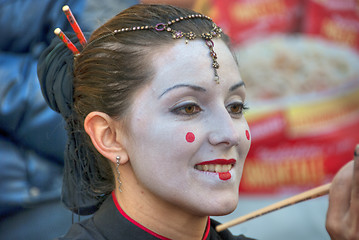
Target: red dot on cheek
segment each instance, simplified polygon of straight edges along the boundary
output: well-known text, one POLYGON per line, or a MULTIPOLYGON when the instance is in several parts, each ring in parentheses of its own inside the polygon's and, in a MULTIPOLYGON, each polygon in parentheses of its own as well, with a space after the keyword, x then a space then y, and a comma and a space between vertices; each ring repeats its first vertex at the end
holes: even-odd
POLYGON ((245 132, 247 140, 250 140, 250 134, 248 130, 245 131, 245 132))
POLYGON ((195 140, 195 136, 192 132, 188 132, 186 135, 186 141, 190 143, 194 141, 195 140))

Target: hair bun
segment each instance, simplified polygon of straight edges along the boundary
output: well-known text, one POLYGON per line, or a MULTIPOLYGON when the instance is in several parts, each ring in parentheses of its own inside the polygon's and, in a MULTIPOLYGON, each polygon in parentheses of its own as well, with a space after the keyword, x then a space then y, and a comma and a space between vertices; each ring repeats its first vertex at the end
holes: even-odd
MULTIPOLYGON (((47 103, 54 111, 59 112, 66 120, 72 112, 73 102, 73 71, 74 55, 58 37, 55 37, 50 44, 41 55, 39 59, 37 72, 43 95, 47 103)), ((75 34, 65 33, 77 47, 79 49, 81 46, 75 34)))

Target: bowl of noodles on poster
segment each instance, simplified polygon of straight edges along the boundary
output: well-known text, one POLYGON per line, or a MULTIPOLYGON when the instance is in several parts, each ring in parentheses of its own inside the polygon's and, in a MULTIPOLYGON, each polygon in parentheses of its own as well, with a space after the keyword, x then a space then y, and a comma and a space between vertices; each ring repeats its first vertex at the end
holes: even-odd
POLYGON ((301 191, 330 181, 339 168, 352 159, 354 147, 359 141, 359 55, 350 47, 321 38, 302 34, 274 34, 263 39, 251 40, 238 46, 235 51, 238 59, 241 76, 247 86, 247 102, 250 109, 245 115, 251 129, 252 146, 247 158, 241 184, 241 192, 250 193, 275 193, 292 191, 301 191))

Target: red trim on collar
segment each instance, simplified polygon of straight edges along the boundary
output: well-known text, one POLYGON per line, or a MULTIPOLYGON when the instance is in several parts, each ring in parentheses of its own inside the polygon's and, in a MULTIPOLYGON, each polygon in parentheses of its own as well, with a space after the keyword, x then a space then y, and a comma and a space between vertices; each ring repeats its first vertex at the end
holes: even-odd
POLYGON ((170 240, 170 239, 160 235, 156 233, 145 227, 133 219, 124 212, 118 203, 115 193, 115 191, 112 192, 112 197, 115 204, 120 213, 129 221, 138 227, 152 235, 162 240, 170 240))
MULTIPOLYGON (((112 197, 115 205, 119 212, 129 221, 138 227, 150 234, 162 240, 170 240, 170 239, 156 233, 147 228, 136 221, 129 216, 123 211, 118 202, 115 193, 115 191, 112 192, 112 197)), ((204 240, 208 237, 210 230, 210 219, 208 216, 208 220, 204 236, 203 235, 203 240, 204 240)))
POLYGON ((210 229, 210 217, 208 217, 207 224, 206 228, 205 233, 202 239, 203 240, 207 239, 208 235, 209 237, 210 229))

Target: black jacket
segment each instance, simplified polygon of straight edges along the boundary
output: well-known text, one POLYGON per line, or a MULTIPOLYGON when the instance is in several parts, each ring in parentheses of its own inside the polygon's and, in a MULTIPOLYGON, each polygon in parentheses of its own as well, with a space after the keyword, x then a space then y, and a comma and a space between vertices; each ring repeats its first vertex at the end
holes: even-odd
POLYGON ((0 221, 6 216, 47 201, 60 200, 62 181, 63 161, 66 138, 67 138, 62 117, 48 107, 42 95, 37 75, 37 63, 39 55, 50 43, 55 36, 53 30, 58 26, 64 31, 73 31, 61 9, 64 4, 68 3, 79 21, 86 0, 0 0, 0 131, 0 221))

